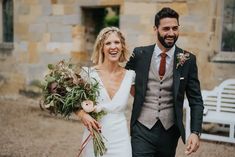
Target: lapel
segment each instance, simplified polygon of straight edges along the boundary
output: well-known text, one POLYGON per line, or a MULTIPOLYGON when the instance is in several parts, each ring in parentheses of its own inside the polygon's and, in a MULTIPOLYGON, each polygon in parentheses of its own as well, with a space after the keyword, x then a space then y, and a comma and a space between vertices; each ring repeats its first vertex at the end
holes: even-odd
POLYGON ((179 66, 176 70, 177 58, 177 54, 182 52, 184 51, 176 46, 175 53, 174 51, 174 56, 173 71, 173 92, 175 103, 177 99, 177 95, 179 90, 180 80, 180 72, 181 68, 179 66))
POLYGON ((155 45, 156 44, 152 45, 151 45, 147 47, 144 50, 143 48, 144 53, 143 51, 144 54, 142 54, 143 59, 141 65, 142 65, 142 69, 143 85, 143 90, 142 95, 143 93, 143 98, 145 97, 147 84, 148 80, 149 71, 152 57, 155 45))

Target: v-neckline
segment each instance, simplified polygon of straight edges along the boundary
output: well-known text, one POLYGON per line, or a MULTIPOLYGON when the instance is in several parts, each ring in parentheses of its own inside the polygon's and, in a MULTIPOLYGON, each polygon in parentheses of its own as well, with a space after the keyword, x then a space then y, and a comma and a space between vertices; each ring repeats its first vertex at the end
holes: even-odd
POLYGON ((124 81, 126 77, 127 73, 128 70, 125 70, 125 73, 117 90, 113 96, 111 97, 108 92, 108 91, 105 86, 103 82, 102 77, 101 78, 96 68, 95 71, 99 80, 100 80, 100 82, 103 87, 106 94, 106 95, 110 101, 114 101, 113 100, 116 96, 122 87, 124 81))

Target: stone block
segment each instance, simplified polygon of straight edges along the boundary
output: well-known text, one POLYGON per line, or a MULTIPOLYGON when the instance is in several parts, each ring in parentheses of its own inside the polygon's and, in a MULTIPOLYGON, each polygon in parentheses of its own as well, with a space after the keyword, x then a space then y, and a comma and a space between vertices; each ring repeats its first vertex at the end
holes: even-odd
MULTIPOLYGON (((42 54, 40 53, 45 53, 46 51, 46 43, 42 42, 38 42, 37 44, 37 48, 40 55, 42 54)), ((41 61, 40 60, 40 62, 41 62, 41 61)))
POLYGON ((0 94, 1 96, 6 95, 17 95, 19 91, 19 89, 23 88, 23 87, 25 84, 25 75, 23 75, 20 73, 9 73, 7 76, 7 82, 2 85, 0 89, 0 94))
POLYGON ((20 4, 18 10, 18 14, 21 15, 26 15, 30 13, 30 7, 31 6, 27 5, 20 4))
POLYGON ((23 41, 19 43, 18 46, 19 50, 22 51, 26 52, 28 49, 28 42, 23 41))
POLYGON ((58 0, 50 0, 51 2, 51 4, 57 4, 58 2, 58 0))
POLYGON ((72 28, 72 26, 67 25, 63 25, 59 23, 52 23, 48 25, 48 32, 51 33, 67 33, 71 34, 72 28))
POLYGON ((48 43, 46 46, 46 51, 51 53, 55 53, 59 54, 57 53, 64 54, 69 54, 72 49, 72 43, 70 42, 66 43, 56 42, 50 42, 52 43, 48 43))
POLYGON ((29 42, 28 49, 28 63, 33 64, 40 62, 39 61, 39 55, 37 49, 37 43, 35 42, 29 42))
POLYGON ((60 25, 62 20, 63 20, 63 16, 45 16, 48 17, 44 20, 49 20, 47 22, 49 25, 54 24, 60 25))
POLYGON ((46 51, 52 53, 59 53, 60 48, 60 44, 62 43, 59 42, 49 42, 51 43, 47 43, 46 46, 46 51))
POLYGON ((51 1, 49 0, 39 0, 39 5, 40 3, 43 7, 47 6, 51 6, 51 1))
POLYGON ((72 37, 71 33, 65 32, 58 32, 56 33, 51 33, 51 41, 54 42, 71 42, 72 41, 72 37))
POLYGON ((17 36, 19 40, 27 40, 28 34, 28 29, 29 25, 26 23, 15 23, 15 26, 18 26, 13 29, 15 29, 15 33, 17 36))
POLYGON ((49 33, 44 33, 42 37, 42 41, 43 43, 47 43, 51 42, 51 34, 49 33))
POLYGON ((180 30, 180 33, 184 34, 185 33, 195 32, 195 25, 192 24, 184 21, 182 20, 181 24, 180 22, 180 28, 179 26, 180 30))
POLYGON ((63 54, 69 54, 72 49, 72 43, 70 42, 63 42, 65 43, 61 43, 60 48, 60 52, 63 54))
POLYGON ((147 25, 151 26, 153 29, 154 22, 155 14, 149 15, 147 15, 143 14, 145 15, 140 15, 140 24, 147 25))
POLYGON ((72 50, 75 51, 84 51, 85 49, 86 44, 85 41, 85 36, 81 36, 79 37, 73 38, 72 44, 73 42, 72 50))
MULTIPOLYGON (((212 9, 213 5, 211 5, 213 2, 211 0, 205 0, 203 1, 191 1, 187 3, 188 8, 189 12, 189 16, 193 15, 202 16, 208 17, 208 16, 210 12, 211 10, 213 15, 214 15, 214 13, 213 11, 215 10, 212 9), (207 6, 211 6, 211 8, 207 8, 209 7, 207 6)), ((215 3, 217 2, 214 2, 214 4, 215 3)))
POLYGON ((138 40, 139 38, 139 33, 128 33, 126 34, 127 36, 126 40, 130 51, 131 52, 132 52, 134 47, 139 46, 143 45, 142 44, 142 42, 138 40))
POLYGON ((72 37, 74 38, 80 36, 84 36, 85 34, 85 26, 79 25, 75 25, 77 26, 72 27, 72 37))
POLYGON ((47 65, 49 64, 53 64, 58 62, 59 61, 65 59, 63 60, 68 60, 70 58, 70 54, 68 53, 69 54, 62 53, 64 54, 49 52, 45 53, 42 53, 40 56, 40 60, 42 61, 41 63, 44 67, 44 76, 46 73, 47 65))
POLYGON ((193 15, 189 15, 191 16, 184 16, 180 18, 180 22, 181 24, 179 25, 182 25, 182 28, 190 27, 188 29, 188 31, 192 32, 196 31, 194 32, 208 32, 208 29, 210 28, 206 27, 205 26, 205 25, 209 25, 208 22, 212 22, 208 20, 210 19, 205 19, 208 17, 193 15), (200 23, 200 25, 195 25, 195 23, 200 23), (190 30, 190 28, 191 26, 193 30, 190 30))
POLYGON ((132 30, 132 26, 134 26, 140 23, 140 17, 136 15, 122 15, 120 19, 120 24, 121 28, 124 28, 128 30, 132 30))
POLYGON ((58 0, 58 3, 61 4, 72 4, 76 3, 77 0, 58 0))
POLYGON ((187 3, 188 2, 184 2, 178 3, 180 2, 176 3, 178 2, 173 2, 171 3, 159 3, 157 6, 157 10, 154 14, 159 11, 164 7, 169 7, 173 9, 178 12, 180 16, 187 15, 189 14, 189 9, 187 3))
POLYGON ((147 34, 143 35, 139 35, 137 40, 140 44, 141 42, 141 45, 148 45, 153 44, 155 40, 153 40, 153 36, 150 34, 147 34))
POLYGON ((30 24, 29 27, 29 32, 32 32, 43 33, 47 31, 47 28, 46 23, 42 23, 44 24, 30 24))
POLYGON ((96 6, 100 4, 100 2, 99 4, 100 0, 79 0, 78 3, 78 5, 83 6, 96 6))
POLYGON ((81 19, 78 17, 81 17, 76 14, 72 14, 74 15, 67 15, 63 16, 63 20, 62 23, 66 25, 74 25, 81 24, 81 19))
POLYGON ((53 4, 52 7, 52 14, 55 15, 64 15, 64 6, 60 4, 53 4))
POLYGON ((88 61, 89 59, 90 61, 88 53, 79 51, 71 51, 70 56, 71 54, 71 57, 74 61, 78 61, 79 63, 83 63, 88 61))
POLYGON ((18 18, 19 23, 23 23, 28 24, 32 23, 35 19, 33 16, 29 15, 19 15, 18 18))
POLYGON ((21 51, 16 51, 18 52, 17 57, 17 62, 20 64, 27 63, 28 61, 28 53, 27 55, 28 50, 24 51, 23 52, 21 51))
POLYGON ((64 14, 67 15, 73 14, 77 13, 75 8, 77 7, 73 5, 64 5, 64 14))
POLYGON ((33 15, 36 21, 36 17, 43 15, 42 14, 42 6, 38 5, 31 5, 30 8, 30 14, 32 17, 33 15))
POLYGON ((33 81, 37 80, 41 80, 43 79, 43 75, 45 68, 44 70, 45 65, 43 64, 35 64, 31 65, 28 65, 27 68, 28 70, 27 71, 28 75, 27 80, 27 84, 29 84, 33 81))
POLYGON ((38 42, 42 41, 42 39, 43 33, 39 32, 32 32, 34 33, 29 33, 28 36, 28 41, 33 42, 38 42))
POLYGON ((50 5, 48 6, 43 6, 42 9, 42 15, 45 16, 52 15, 52 6, 50 5))
POLYGON ((187 47, 184 47, 190 43, 188 42, 192 42, 190 41, 189 41, 187 36, 186 36, 181 33, 178 39, 176 44, 178 44, 176 45, 185 49, 187 47))
POLYGON ((37 5, 40 0, 24 0, 24 3, 27 5, 37 5))
POLYGON ((124 4, 124 0, 100 0, 100 4, 103 5, 123 5, 124 4))
POLYGON ((155 15, 156 11, 156 4, 149 3, 145 3, 139 2, 138 3, 134 2, 125 2, 123 8, 123 13, 126 15, 155 15))

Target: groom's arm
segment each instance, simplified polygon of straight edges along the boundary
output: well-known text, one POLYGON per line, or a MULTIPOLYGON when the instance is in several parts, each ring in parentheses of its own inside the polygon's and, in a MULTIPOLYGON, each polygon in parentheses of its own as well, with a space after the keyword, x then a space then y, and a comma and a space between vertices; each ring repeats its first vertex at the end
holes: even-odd
POLYGON ((190 55, 190 60, 191 60, 189 72, 188 76, 188 80, 186 88, 186 95, 188 99, 191 112, 191 132, 199 132, 200 134, 202 127, 203 109, 204 109, 203 102, 201 94, 200 83, 198 79, 198 69, 196 63, 196 59, 195 55, 190 55))
MULTIPOLYGON (((125 67, 125 69, 132 70, 136 71, 135 70, 135 61, 136 57, 135 56, 136 52, 136 48, 135 48, 130 58, 125 67)), ((135 92, 135 88, 134 83, 131 87, 130 92, 131 96, 133 96, 134 98, 135 92)))
POLYGON ((136 52, 136 48, 135 48, 130 58, 125 67, 125 68, 129 70, 130 68, 130 70, 134 70, 135 72, 135 61, 136 57, 135 56, 136 52))
POLYGON ((188 99, 190 108, 191 116, 191 133, 188 139, 187 143, 187 147, 185 153, 188 155, 194 152, 196 152, 200 145, 199 135, 201 132, 202 127, 203 109, 204 109, 203 102, 201 94, 200 85, 200 83, 198 79, 198 71, 196 63, 196 58, 194 55, 190 55, 190 61, 191 59, 190 66, 188 77, 188 80, 186 88, 186 95, 188 99))

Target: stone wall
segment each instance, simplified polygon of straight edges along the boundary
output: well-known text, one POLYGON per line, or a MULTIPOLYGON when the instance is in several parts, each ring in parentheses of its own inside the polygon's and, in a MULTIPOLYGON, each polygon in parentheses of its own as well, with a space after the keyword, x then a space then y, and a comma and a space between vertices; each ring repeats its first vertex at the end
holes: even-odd
POLYGON ((136 46, 152 44, 155 42, 155 36, 153 33, 154 16, 157 11, 166 6, 170 7, 176 10, 180 15, 180 36, 178 40, 177 45, 187 50, 193 52, 197 56, 197 60, 199 72, 199 78, 201 82, 202 89, 211 89, 220 83, 225 79, 231 78, 235 78, 235 73, 233 69, 235 69, 235 55, 230 55, 226 58, 232 59, 233 63, 217 63, 212 60, 219 55, 223 58, 225 57, 225 54, 220 53, 219 47, 220 41, 220 34, 222 22, 221 18, 222 14, 222 6, 223 1, 215 0, 147 0, 143 1, 131 0, 126 0, 123 6, 123 11, 121 17, 121 26, 122 30, 126 33, 128 42, 131 50, 136 46), (218 54, 215 54, 216 51, 218 54))
POLYGON ((131 52, 135 46, 141 46, 155 43, 155 36, 153 32, 153 24, 155 13, 163 7, 168 5, 180 13, 180 36, 177 45, 189 51, 192 51, 197 57, 198 66, 201 83, 203 89, 211 89, 226 78, 235 78, 235 64, 223 63, 217 63, 213 62, 213 58, 219 51, 219 31, 221 28, 221 1, 217 0, 125 0, 18 0, 14 2, 14 50, 11 56, 0 62, 0 66, 6 68, 1 74, 7 80, 17 80, 15 82, 1 86, 0 94, 8 90, 13 93, 17 93, 18 90, 25 87, 33 80, 40 80, 45 75, 47 64, 55 62, 62 59, 67 59, 72 57, 75 61, 85 61, 89 60, 88 53, 86 49, 86 29, 83 22, 83 7, 89 7, 120 6, 120 27, 125 35, 131 52), (13 86, 15 90, 10 90, 13 86))

